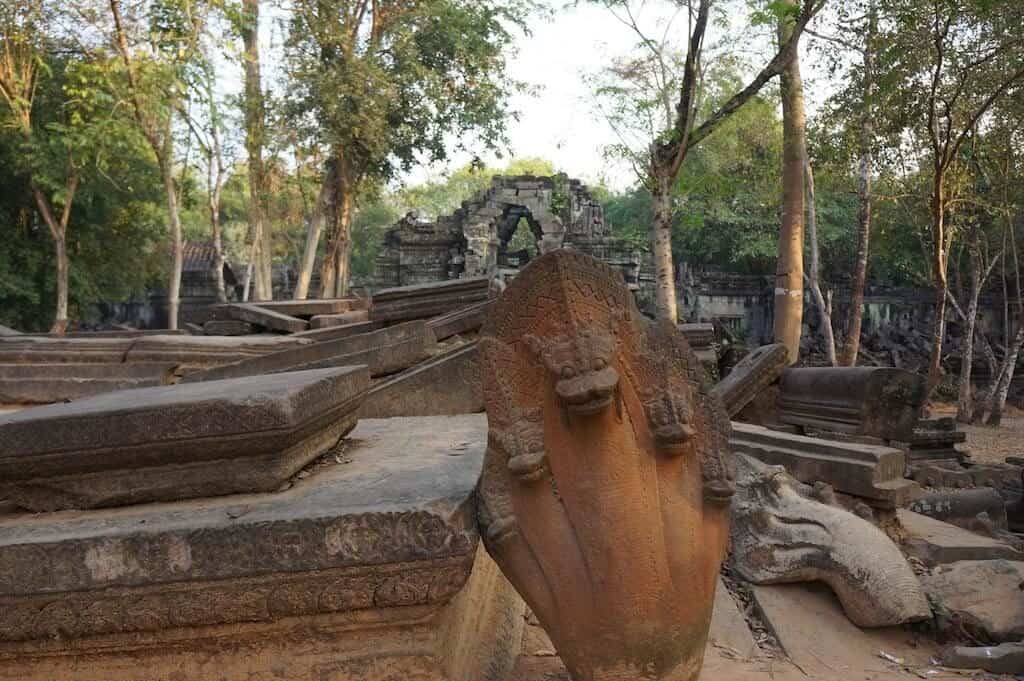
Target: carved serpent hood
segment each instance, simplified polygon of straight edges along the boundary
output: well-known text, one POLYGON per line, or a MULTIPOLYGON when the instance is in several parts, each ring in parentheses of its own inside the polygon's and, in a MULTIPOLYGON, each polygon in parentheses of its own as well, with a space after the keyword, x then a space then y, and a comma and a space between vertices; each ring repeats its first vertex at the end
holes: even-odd
POLYGON ((728 504, 735 487, 735 472, 728 446, 729 419, 693 353, 672 324, 649 322, 637 310, 632 296, 616 270, 593 258, 564 249, 541 256, 523 270, 496 302, 481 334, 482 374, 489 427, 488 449, 480 485, 480 519, 486 547, 541 620, 576 681, 620 681, 635 679, 695 680, 701 665, 718 572, 728 534, 728 504))

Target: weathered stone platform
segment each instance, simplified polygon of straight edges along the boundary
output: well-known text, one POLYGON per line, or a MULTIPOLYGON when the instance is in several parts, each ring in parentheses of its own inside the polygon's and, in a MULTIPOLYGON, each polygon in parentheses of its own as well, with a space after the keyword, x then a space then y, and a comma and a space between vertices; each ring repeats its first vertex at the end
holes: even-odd
POLYGON ((484 416, 363 422, 351 435, 344 462, 325 466, 281 492, 155 504, 111 510, 0 517, 0 679, 23 681, 161 681, 195 679, 226 681, 499 681, 510 669, 519 646, 523 620, 522 602, 478 546, 473 498, 485 446, 484 416))
POLYGON ((336 444, 339 438, 354 427, 358 405, 370 383, 365 367, 342 368, 270 375, 192 385, 167 386, 115 392, 71 403, 51 405, 0 416, 0 495, 29 510, 40 511, 98 507, 276 489, 298 470, 336 444))

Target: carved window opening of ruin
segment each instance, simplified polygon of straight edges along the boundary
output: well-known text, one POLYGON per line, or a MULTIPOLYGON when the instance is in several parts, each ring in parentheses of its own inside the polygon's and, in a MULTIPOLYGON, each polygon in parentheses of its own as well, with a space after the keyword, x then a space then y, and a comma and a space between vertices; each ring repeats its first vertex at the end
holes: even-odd
POLYGON ((539 245, 543 237, 543 229, 527 207, 511 205, 507 207, 499 219, 498 235, 499 239, 498 260, 499 269, 519 270, 540 253, 539 245))

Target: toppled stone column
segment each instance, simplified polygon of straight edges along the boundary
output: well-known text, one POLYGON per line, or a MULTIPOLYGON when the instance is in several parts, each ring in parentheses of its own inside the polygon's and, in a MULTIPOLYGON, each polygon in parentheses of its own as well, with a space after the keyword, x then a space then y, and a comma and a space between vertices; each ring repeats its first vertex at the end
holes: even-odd
POLYGON ((879 438, 885 440, 905 440, 911 436, 919 419, 926 396, 925 382, 923 377, 905 370, 877 367, 788 368, 782 375, 779 402, 779 422, 810 428, 879 438))
POLYGON ((734 506, 731 535, 734 566, 744 579, 759 585, 812 581, 823 581, 834 591, 850 620, 861 627, 881 627, 922 620, 930 616, 930 609, 920 584, 898 547, 880 530, 869 522, 845 510, 812 500, 802 494, 799 485, 782 467, 767 465, 740 454, 737 498, 734 506))
POLYGON ((498 298, 481 334, 481 368, 489 429, 487 454, 479 488, 481 532, 489 552, 537 615, 575 681, 694 681, 700 672, 720 565, 725 548, 734 476, 728 441, 729 420, 720 401, 712 396, 703 370, 672 324, 650 322, 641 316, 619 272, 594 258, 560 249, 532 261, 498 298))

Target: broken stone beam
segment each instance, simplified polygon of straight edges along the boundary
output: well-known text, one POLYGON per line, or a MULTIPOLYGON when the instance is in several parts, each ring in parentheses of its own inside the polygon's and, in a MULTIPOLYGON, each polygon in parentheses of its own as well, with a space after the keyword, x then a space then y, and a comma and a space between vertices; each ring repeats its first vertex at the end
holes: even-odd
POLYGON ((384 327, 384 322, 379 322, 367 321, 347 324, 340 326, 329 327, 318 329, 312 329, 291 335, 291 338, 302 338, 318 342, 330 341, 366 333, 380 329, 384 327))
POLYGON ((318 329, 369 321, 369 314, 367 310, 356 310, 333 314, 326 314, 313 316, 310 321, 310 329, 318 329))
POLYGON ((314 341, 289 336, 255 335, 234 337, 198 336, 153 336, 134 339, 120 361, 135 362, 172 362, 187 370, 206 368, 223 365, 282 351, 286 349, 312 345, 314 341))
POLYGON ((235 303, 224 305, 224 313, 231 319, 252 323, 271 330, 292 333, 306 330, 309 325, 305 320, 258 306, 250 303, 235 303))
POLYGON ((278 678, 329 681, 501 681, 507 679, 521 644, 524 605, 480 547, 475 514, 475 491, 486 443, 486 417, 474 416, 363 421, 353 434, 344 465, 323 466, 279 493, 235 496, 71 514, 3 517, 0 521, 0 674, 2 681, 165 681, 178 678, 229 681, 278 678))
POLYGON ((492 300, 485 300, 433 318, 428 321, 428 326, 434 333, 437 340, 442 341, 459 334, 479 331, 492 304, 492 300))
POLYGON ((0 456, 0 495, 31 512, 89 508, 250 492, 275 490, 298 470, 329 449, 355 425, 358 406, 370 381, 365 367, 348 367, 243 378, 196 385, 180 385, 119 391, 74 402, 40 407, 0 416, 0 440, 5 444, 0 456))
POLYGON ((678 325, 679 330, 693 349, 710 347, 715 341, 715 334, 713 324, 707 323, 688 323, 678 325))
POLYGON ((15 336, 22 335, 22 333, 16 330, 6 326, 0 324, 0 336, 15 336))
POLYGON ((477 343, 473 342, 451 350, 375 384, 368 393, 360 409, 360 418, 379 418, 465 414, 483 411, 483 399, 479 373, 479 359, 477 343))
POLYGON ((36 336, 54 338, 135 338, 144 336, 161 335, 187 335, 184 329, 143 329, 123 328, 98 331, 69 331, 63 334, 50 333, 40 334, 31 334, 36 336))
POLYGON ((164 385, 171 383, 176 365, 172 363, 141 363, 119 364, 90 363, 86 364, 0 364, 0 403, 39 404, 69 401, 116 390, 164 385))
POLYGON ((925 381, 923 377, 905 370, 881 367, 790 368, 782 374, 779 401, 779 422, 807 428, 880 438, 887 440, 903 440, 911 436, 920 416, 926 395, 925 381))
POLYGON ((488 296, 490 277, 483 276, 385 289, 373 295, 370 313, 370 319, 389 322, 393 322, 433 317, 447 313, 461 307, 486 300, 488 296))
POLYGON ((260 301, 253 304, 263 309, 294 317, 311 317, 319 315, 331 315, 360 310, 367 310, 369 302, 367 298, 349 298, 295 300, 260 301))
POLYGON ((735 416, 763 390, 776 381, 788 365, 788 356, 785 346, 781 344, 772 344, 757 348, 744 357, 723 380, 714 386, 712 392, 721 398, 730 417, 735 416))
POLYGON ((821 481, 830 485, 839 492, 864 498, 873 505, 884 507, 901 506, 920 495, 918 484, 903 478, 905 457, 903 450, 883 446, 841 442, 780 432, 749 424, 733 422, 730 442, 734 452, 751 456, 767 464, 783 466, 797 480, 809 484, 821 481))
POLYGON ((377 376, 400 371, 427 358, 436 343, 425 322, 419 321, 390 327, 369 333, 351 336, 334 341, 322 342, 246 360, 187 375, 182 382, 196 382, 309 369, 363 364, 368 366, 371 375, 377 376))
POLYGON ((45 364, 64 363, 121 363, 136 340, 129 338, 60 338, 20 335, 0 337, 0 363, 41 363, 45 364))

